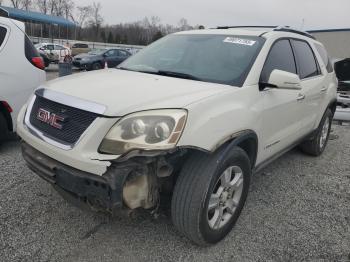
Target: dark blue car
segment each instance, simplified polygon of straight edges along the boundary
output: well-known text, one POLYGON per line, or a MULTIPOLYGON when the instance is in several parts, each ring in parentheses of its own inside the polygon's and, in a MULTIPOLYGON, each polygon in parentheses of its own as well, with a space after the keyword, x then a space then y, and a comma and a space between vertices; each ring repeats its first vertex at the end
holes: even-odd
POLYGON ((109 68, 115 67, 125 60, 132 54, 127 51, 122 49, 109 49, 107 50, 95 50, 85 54, 81 54, 74 57, 73 61, 73 65, 78 68, 84 70, 98 70, 104 68, 106 61, 109 68))

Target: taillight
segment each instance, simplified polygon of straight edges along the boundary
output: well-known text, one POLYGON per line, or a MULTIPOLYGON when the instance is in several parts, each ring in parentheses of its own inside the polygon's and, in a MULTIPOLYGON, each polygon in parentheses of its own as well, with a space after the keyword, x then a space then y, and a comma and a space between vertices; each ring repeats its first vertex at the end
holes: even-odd
POLYGON ((45 69, 45 65, 43 59, 40 57, 33 57, 31 60, 33 65, 42 70, 44 70, 45 69))
POLYGON ((1 102, 5 108, 9 113, 12 113, 13 111, 9 104, 5 101, 1 101, 1 102))

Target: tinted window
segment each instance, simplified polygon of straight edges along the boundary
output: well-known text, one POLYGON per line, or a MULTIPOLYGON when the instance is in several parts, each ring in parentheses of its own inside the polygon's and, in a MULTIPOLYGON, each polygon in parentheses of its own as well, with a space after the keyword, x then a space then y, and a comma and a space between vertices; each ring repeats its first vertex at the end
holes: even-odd
POLYGON ((293 47, 295 52, 297 64, 298 64, 298 71, 300 79, 308 78, 311 77, 319 75, 320 73, 318 65, 316 62, 314 54, 311 48, 310 47, 306 42, 302 41, 292 40, 293 47))
POLYGON ((119 55, 124 57, 129 56, 129 53, 123 50, 119 50, 119 55))
POLYGON ((45 49, 50 50, 54 50, 54 45, 46 45, 45 49))
POLYGON ((108 56, 117 56, 118 54, 118 50, 110 50, 105 54, 108 56))
POLYGON ((326 66, 327 70, 329 73, 333 72, 333 67, 331 63, 327 52, 324 47, 318 44, 315 44, 316 48, 318 51, 323 61, 326 66))
POLYGON ((0 47, 3 43, 7 32, 7 29, 3 27, 0 27, 0 47))
POLYGON ((289 40, 280 40, 274 44, 271 49, 267 58, 262 72, 260 81, 263 82, 267 83, 269 79, 271 72, 276 69, 296 74, 296 67, 293 53, 289 40))

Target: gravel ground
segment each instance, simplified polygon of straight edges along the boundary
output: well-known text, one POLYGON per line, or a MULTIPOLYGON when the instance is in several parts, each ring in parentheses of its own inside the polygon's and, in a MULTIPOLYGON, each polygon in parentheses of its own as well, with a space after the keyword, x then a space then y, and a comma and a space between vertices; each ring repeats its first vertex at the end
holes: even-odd
POLYGON ((350 261, 350 127, 335 126, 330 142, 324 154, 318 158, 306 156, 296 150, 291 151, 254 177, 247 203, 239 220, 231 234, 222 242, 210 248, 199 248, 177 234, 166 214, 157 219, 147 217, 131 219, 123 218, 111 218, 105 215, 80 210, 67 203, 45 182, 39 178, 28 169, 21 157, 19 142, 10 142, 0 147, 0 174, 1 178, 0 189, 0 261, 174 261, 346 261, 350 261))

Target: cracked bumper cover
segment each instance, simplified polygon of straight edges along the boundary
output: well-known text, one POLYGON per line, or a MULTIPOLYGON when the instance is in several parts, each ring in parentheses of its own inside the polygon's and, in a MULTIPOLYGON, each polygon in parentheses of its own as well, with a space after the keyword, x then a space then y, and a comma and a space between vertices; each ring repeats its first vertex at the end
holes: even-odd
POLYGON ((24 142, 22 144, 22 154, 30 169, 42 178, 54 186, 55 189, 74 204, 78 204, 87 205, 94 209, 108 211, 112 212, 119 209, 123 208, 123 186, 128 175, 134 171, 135 167, 132 165, 110 166, 107 171, 103 176, 99 176, 72 168, 49 157, 43 154, 24 142))

